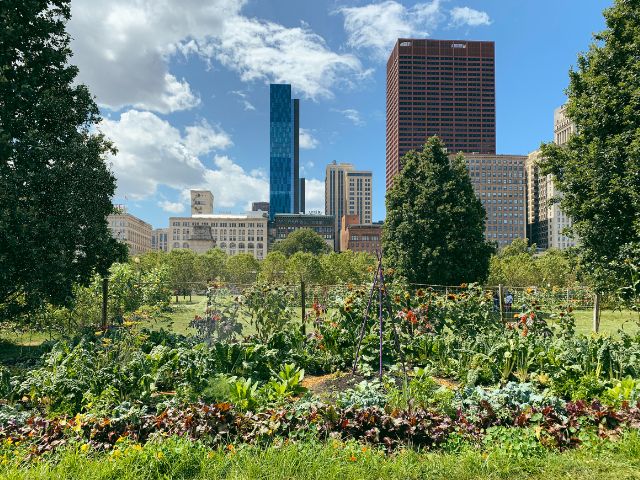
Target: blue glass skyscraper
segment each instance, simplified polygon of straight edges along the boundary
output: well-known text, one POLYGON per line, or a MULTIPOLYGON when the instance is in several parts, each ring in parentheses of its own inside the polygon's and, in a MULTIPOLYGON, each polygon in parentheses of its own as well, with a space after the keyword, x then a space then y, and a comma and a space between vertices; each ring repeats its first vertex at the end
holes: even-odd
POLYGON ((270 84, 270 205, 269 216, 272 221, 277 213, 298 213, 300 207, 299 190, 299 99, 291 99, 291 84, 270 84))

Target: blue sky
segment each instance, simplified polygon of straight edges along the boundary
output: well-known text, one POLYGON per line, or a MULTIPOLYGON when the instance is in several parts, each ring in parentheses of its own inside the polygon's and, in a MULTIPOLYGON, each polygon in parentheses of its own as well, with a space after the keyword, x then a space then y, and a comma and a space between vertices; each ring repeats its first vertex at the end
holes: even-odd
POLYGON ((601 11, 613 2, 609 0, 429 0, 425 1, 245 0, 72 0, 72 19, 68 27, 73 37, 74 62, 80 67, 80 78, 94 93, 105 117, 100 130, 113 140, 119 152, 109 160, 119 183, 115 203, 124 203, 131 212, 157 227, 168 226, 168 216, 188 213, 188 189, 207 188, 214 192, 216 213, 245 211, 251 201, 268 200, 269 138, 269 83, 291 83, 296 97, 301 98, 301 168, 307 179, 307 207, 323 210, 324 168, 331 160, 353 163, 358 169, 373 170, 373 220, 384 219, 385 127, 385 64, 392 45, 397 37, 485 40, 496 41, 497 151, 504 154, 526 154, 552 138, 553 110, 563 102, 570 66, 575 64, 577 54, 587 49, 593 33, 604 28, 601 11))

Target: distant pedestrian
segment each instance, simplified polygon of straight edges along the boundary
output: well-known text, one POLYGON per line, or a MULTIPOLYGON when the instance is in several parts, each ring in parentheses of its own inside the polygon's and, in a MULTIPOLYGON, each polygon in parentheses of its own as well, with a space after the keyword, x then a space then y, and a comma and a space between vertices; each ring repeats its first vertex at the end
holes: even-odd
POLYGON ((511 310, 514 298, 511 292, 507 291, 507 293, 504 300, 505 300, 505 312, 511 312, 511 310))

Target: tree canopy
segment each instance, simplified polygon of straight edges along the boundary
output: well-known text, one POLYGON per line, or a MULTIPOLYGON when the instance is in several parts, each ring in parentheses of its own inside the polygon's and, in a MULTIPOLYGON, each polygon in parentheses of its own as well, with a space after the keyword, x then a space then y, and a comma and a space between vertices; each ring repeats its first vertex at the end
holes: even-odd
POLYGON ((610 290, 629 283, 633 267, 640 264, 640 58, 640 3, 634 0, 616 0, 613 6, 605 11, 606 30, 594 36, 595 41, 586 53, 579 55, 576 68, 570 71, 570 83, 568 88, 567 115, 577 126, 577 133, 571 136, 565 148, 550 143, 542 146, 543 170, 554 175, 557 185, 564 195, 561 201, 562 208, 573 220, 573 230, 580 239, 581 265, 601 290, 610 290))
POLYGON ((490 257, 495 247, 485 241, 484 232, 485 211, 480 201, 475 195, 463 156, 459 156, 450 161, 442 143, 436 136, 427 140, 422 152, 411 151, 402 158, 403 169, 394 177, 393 186, 387 191, 386 202, 387 216, 383 232, 383 250, 387 263, 411 283, 456 285, 465 282, 481 281, 487 278, 490 257))
POLYGON ((304 228, 293 231, 284 240, 276 242, 271 251, 278 251, 283 253, 288 257, 297 252, 309 253, 317 255, 330 252, 331 249, 322 237, 310 228, 304 228))
POLYGON ((5 314, 13 307, 29 308, 44 301, 60 304, 68 303, 72 299, 74 283, 87 283, 95 270, 105 274, 113 261, 126 255, 126 249, 112 238, 107 227, 106 216, 113 211, 111 201, 115 188, 115 179, 105 164, 105 155, 115 149, 94 129, 100 120, 99 110, 86 86, 74 82, 79 69, 68 63, 71 55, 70 38, 64 27, 71 15, 68 0, 3 0, 0 15, 0 305, 4 304, 5 314))

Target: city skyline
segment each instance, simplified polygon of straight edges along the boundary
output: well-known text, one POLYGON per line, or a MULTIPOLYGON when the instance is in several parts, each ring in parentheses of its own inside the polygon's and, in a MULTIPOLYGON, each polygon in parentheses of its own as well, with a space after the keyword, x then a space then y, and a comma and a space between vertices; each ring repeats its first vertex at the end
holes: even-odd
MULTIPOLYGON (((384 116, 385 62, 397 38, 415 37, 431 39, 452 38, 492 41, 496 43, 497 153, 527 154, 553 138, 552 113, 563 102, 569 67, 575 63, 577 53, 587 49, 593 32, 603 29, 601 10, 609 4, 587 5, 570 1, 563 7, 576 18, 569 26, 559 18, 549 18, 550 2, 513 6, 489 2, 469 1, 461 5, 442 2, 408 2, 356 3, 338 7, 332 2, 316 2, 310 7, 282 1, 269 6, 256 2, 241 2, 223 14, 209 12, 193 24, 182 17, 199 13, 171 9, 178 31, 154 36, 162 25, 162 11, 153 20, 143 6, 134 7, 139 17, 146 19, 145 28, 133 35, 132 26, 124 20, 114 26, 99 22, 90 29, 83 22, 90 4, 78 0, 72 7, 73 60, 80 68, 80 80, 86 82, 101 106, 105 120, 101 129, 118 146, 119 154, 111 160, 120 187, 114 202, 127 204, 129 211, 158 227, 164 227, 169 215, 186 213, 189 188, 209 189, 215 193, 217 212, 240 212, 249 210, 251 201, 268 201, 268 87, 273 81, 293 84, 293 95, 305 102, 301 128, 300 176, 307 177, 307 210, 322 210, 324 166, 334 160, 372 171, 375 178, 373 196, 373 221, 384 219, 384 116), (117 74, 128 63, 131 50, 158 60, 161 67, 135 75, 117 74), (377 25, 377 37, 361 29, 362 21, 371 21, 372 12, 381 18, 399 20, 377 25), (123 34, 108 52, 90 50, 97 45, 108 45, 116 33, 123 34), (136 39, 149 49, 125 49, 127 38, 136 39), (221 31, 235 35, 233 44, 223 43, 221 31), (431 14, 418 20, 417 10, 429 6, 431 14), (207 34, 202 22, 221 22, 207 34), (112 68, 115 75, 98 75, 103 68, 112 68), (256 51, 268 56, 259 61, 256 51), (237 35, 243 27, 250 33, 237 35)), ((99 7, 113 20, 119 2, 99 7)), ((146 56, 135 64, 149 65, 146 56)))

